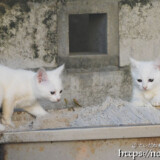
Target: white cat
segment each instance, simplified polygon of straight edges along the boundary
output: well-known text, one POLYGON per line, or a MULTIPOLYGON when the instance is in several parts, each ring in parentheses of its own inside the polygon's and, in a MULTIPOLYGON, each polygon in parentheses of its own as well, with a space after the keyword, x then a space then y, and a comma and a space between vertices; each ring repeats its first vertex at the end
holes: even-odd
POLYGON ((133 88, 132 103, 136 106, 159 106, 160 104, 160 62, 156 61, 155 62, 153 61, 146 62, 142 61, 137 61, 131 58, 130 57, 131 67, 131 73, 133 81, 133 88))
POLYGON ((0 103, 2 107, 3 112, 2 115, 2 123, 6 125, 13 125, 11 121, 11 117, 13 113, 15 107, 19 108, 23 108, 26 111, 35 116, 41 116, 47 114, 47 113, 41 106, 38 102, 37 100, 43 98, 50 100, 52 102, 57 102, 60 100, 62 91, 62 85, 61 76, 60 76, 64 68, 64 65, 63 65, 56 69, 51 71, 45 71, 45 69, 41 68, 36 72, 19 69, 13 69, 0 65, 0 103))

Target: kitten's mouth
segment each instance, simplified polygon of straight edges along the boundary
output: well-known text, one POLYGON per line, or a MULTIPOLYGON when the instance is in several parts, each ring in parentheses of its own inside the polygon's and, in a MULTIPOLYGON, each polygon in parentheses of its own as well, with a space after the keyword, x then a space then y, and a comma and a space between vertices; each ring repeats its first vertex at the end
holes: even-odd
POLYGON ((146 88, 141 89, 144 91, 148 91, 150 89, 146 88))

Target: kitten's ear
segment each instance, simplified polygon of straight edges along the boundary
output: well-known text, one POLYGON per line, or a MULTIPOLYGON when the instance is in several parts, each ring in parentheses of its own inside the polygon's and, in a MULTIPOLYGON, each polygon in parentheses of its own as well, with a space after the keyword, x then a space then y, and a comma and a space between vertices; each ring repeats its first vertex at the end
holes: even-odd
POLYGON ((160 70, 160 59, 159 59, 155 61, 154 64, 156 68, 160 70))
POLYGON ((138 63, 139 62, 134 59, 130 57, 130 63, 132 68, 136 68, 138 63))
POLYGON ((40 68, 37 72, 37 78, 39 83, 44 82, 48 80, 48 77, 46 72, 44 68, 40 68))
POLYGON ((65 64, 62 65, 56 69, 55 68, 54 73, 60 76, 62 73, 65 67, 65 64))

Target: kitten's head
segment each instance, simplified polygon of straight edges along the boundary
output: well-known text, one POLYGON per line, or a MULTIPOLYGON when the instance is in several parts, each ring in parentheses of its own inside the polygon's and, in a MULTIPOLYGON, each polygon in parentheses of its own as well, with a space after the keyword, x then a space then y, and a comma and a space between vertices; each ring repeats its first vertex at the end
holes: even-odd
POLYGON ((137 61, 131 58, 130 57, 131 67, 131 72, 133 80, 134 85, 140 89, 140 90, 145 91, 151 90, 157 86, 158 85, 160 85, 160 63, 156 61, 157 62, 148 61, 150 62, 137 61))
POLYGON ((38 97, 39 98, 44 98, 50 100, 52 102, 56 102, 60 101, 62 92, 63 90, 61 75, 64 69, 64 65, 63 65, 54 70, 46 72, 45 69, 41 68, 37 71, 36 78, 36 94, 38 97))

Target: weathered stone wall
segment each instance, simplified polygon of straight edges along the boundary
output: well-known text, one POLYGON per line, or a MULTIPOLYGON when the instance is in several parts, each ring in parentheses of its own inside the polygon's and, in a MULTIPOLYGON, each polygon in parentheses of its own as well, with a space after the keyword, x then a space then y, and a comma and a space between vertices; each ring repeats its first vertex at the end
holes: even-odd
MULTIPOLYGON (((72 0, 0 0, 0 64, 5 64, 5 65, 17 68, 37 68, 41 66, 46 67, 54 67, 57 65, 58 47, 58 32, 57 28, 58 22, 58 12, 61 7, 65 7, 66 3, 72 0)), ((128 65, 129 54, 138 59, 152 59, 159 55, 160 45, 160 1, 156 0, 114 0, 119 2, 119 40, 120 46, 119 50, 120 62, 120 66, 128 65)), ((82 106, 95 104, 103 101, 106 96, 111 96, 129 99, 131 92, 131 79, 129 74, 129 70, 116 68, 112 67, 102 70, 98 70, 94 72, 89 70, 85 72, 81 70, 80 72, 74 71, 67 71, 67 74, 64 79, 64 91, 63 98, 67 99, 68 103, 67 105, 70 106, 74 105, 73 99, 76 99, 82 106)), ((58 104, 61 107, 66 105, 64 101, 58 104)), ((46 105, 47 109, 51 107, 51 105, 46 105)), ((106 0, 112 2, 112 0, 106 0)), ((87 63, 86 59, 85 63, 87 63)))
POLYGON ((130 55, 140 60, 153 60, 157 58, 160 54, 160 1, 156 0, 121 0, 120 3, 119 20, 119 24, 120 46, 120 64, 121 66, 128 65, 129 61, 128 62, 129 55, 130 55), (138 2, 140 3, 135 3, 138 2))
MULTIPOLYGON (((57 24, 58 20, 57 17, 58 9, 66 4, 68 0, 14 0, 16 1, 8 0, 1 0, 0 3, 0 63, 8 65, 8 66, 24 68, 36 68, 40 66, 51 67, 55 67, 58 53, 58 45, 57 24)), ((120 66, 128 65, 128 59, 129 55, 130 55, 138 59, 153 59, 159 55, 160 45, 159 46, 160 40, 160 2, 157 0, 114 0, 119 2, 119 38, 120 47, 119 51, 120 55, 120 66)))
MULTIPOLYGON (((66 73, 64 77, 64 88, 62 96, 62 101, 59 103, 55 104, 56 106, 61 108, 64 107, 79 107, 74 101, 74 99, 78 101, 78 103, 82 106, 89 106, 96 105, 100 104, 105 101, 106 97, 109 96, 116 98, 120 98, 126 100, 130 100, 131 92, 132 89, 131 84, 131 80, 129 68, 125 68, 119 69, 116 67, 107 67, 106 69, 100 70, 89 72, 91 71, 83 71, 71 70, 66 73), (63 100, 66 99, 67 103, 63 100)), ((51 104, 45 104, 46 108, 50 108, 51 104)))
POLYGON ((52 67, 56 67, 57 45, 57 12, 58 6, 61 2, 57 0, 49 1, 45 1, 37 0, 33 1, 29 0, 14 0, 16 1, 8 0, 1 0, 0 3, 0 63, 9 66, 13 67, 28 68, 36 68, 41 66, 52 67))

